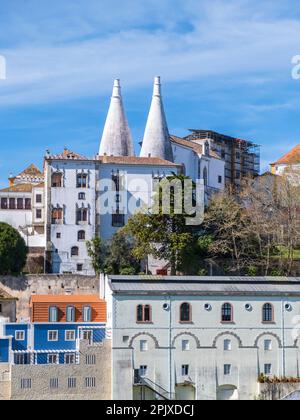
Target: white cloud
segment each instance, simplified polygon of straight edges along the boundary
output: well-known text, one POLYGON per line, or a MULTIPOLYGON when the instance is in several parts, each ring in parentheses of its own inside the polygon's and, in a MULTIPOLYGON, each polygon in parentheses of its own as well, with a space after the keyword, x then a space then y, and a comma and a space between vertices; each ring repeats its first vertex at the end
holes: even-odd
POLYGON ((49 102, 109 94, 113 77, 120 77, 128 89, 150 84, 153 76, 160 73, 169 82, 201 80, 210 79, 212 83, 229 75, 235 77, 237 83, 252 76, 273 81, 284 72, 289 79, 291 56, 299 53, 300 21, 292 18, 279 19, 267 13, 248 11, 252 2, 211 2, 192 0, 177 3, 178 9, 168 0, 162 1, 159 8, 156 0, 143 2, 130 0, 125 1, 105 1, 100 2, 90 1, 88 7, 81 1, 73 3, 62 1, 61 7, 53 7, 47 17, 40 11, 41 19, 34 24, 29 15, 21 21, 20 27, 24 37, 9 48, 0 51, 7 58, 7 81, 0 84, 0 106, 18 105, 49 102), (192 25, 186 32, 181 25, 183 21, 192 25))

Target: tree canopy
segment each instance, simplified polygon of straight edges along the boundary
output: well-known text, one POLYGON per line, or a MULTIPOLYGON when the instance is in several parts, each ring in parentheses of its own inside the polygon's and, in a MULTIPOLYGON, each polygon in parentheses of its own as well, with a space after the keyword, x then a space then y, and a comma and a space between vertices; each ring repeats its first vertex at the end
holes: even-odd
POLYGON ((11 226, 5 223, 0 223, 0 275, 17 275, 21 273, 24 268, 26 264, 27 256, 28 251, 24 240, 21 236, 18 231, 11 226))

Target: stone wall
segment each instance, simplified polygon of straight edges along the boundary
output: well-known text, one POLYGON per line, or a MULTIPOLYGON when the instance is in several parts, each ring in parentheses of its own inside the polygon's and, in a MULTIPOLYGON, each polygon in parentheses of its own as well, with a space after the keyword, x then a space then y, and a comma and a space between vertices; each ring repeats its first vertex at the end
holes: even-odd
POLYGON ((99 294, 99 278, 93 276, 65 275, 25 275, 17 277, 7 276, 0 276, 0 286, 10 294, 13 296, 18 298, 17 307, 17 321, 31 317, 29 305, 31 294, 51 294, 55 295, 62 294, 99 294))
POLYGON ((88 342, 82 342, 80 348, 80 364, 76 365, 13 365, 11 376, 11 400, 111 400, 111 341, 107 340, 103 345, 89 345, 88 342), (86 357, 88 355, 97 357, 95 365, 88 365, 86 357), (95 387, 87 387, 86 378, 95 378, 95 387), (27 389, 23 389, 21 385, 23 380, 30 381, 32 385, 27 389), (69 378, 76 379, 76 386, 71 388, 69 386, 69 378), (50 388, 50 380, 57 380, 57 389, 50 388))

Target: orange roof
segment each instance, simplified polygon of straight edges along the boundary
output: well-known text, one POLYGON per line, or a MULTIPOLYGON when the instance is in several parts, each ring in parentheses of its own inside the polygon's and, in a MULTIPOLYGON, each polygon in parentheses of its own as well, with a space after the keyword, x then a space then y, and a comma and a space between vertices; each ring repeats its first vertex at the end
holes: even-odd
POLYGON ((300 163, 300 144, 299 144, 296 146, 289 152, 281 158, 276 162, 271 165, 282 164, 296 164, 300 163))
POLYGON ((180 166, 182 166, 169 161, 158 158, 150 157, 128 157, 106 156, 99 156, 98 159, 101 163, 108 164, 119 164, 132 165, 130 164, 139 165, 146 165, 171 166, 175 167, 180 166))
POLYGON ((96 295, 32 295, 31 298, 31 304, 36 303, 94 303, 105 302, 96 295))
POLYGON ((31 164, 31 165, 18 175, 18 177, 30 176, 35 177, 43 177, 43 173, 33 164, 31 164))
POLYGON ((55 155, 52 155, 46 158, 46 159, 59 160, 86 160, 88 159, 84 156, 74 152, 66 148, 65 148, 63 152, 59 154, 55 155))

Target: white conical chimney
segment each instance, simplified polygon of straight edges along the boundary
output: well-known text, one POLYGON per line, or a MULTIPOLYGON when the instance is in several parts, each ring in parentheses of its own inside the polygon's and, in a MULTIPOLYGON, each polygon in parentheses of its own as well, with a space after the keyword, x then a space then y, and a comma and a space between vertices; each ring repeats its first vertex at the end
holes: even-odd
POLYGON ((131 133, 129 128, 124 109, 121 92, 120 80, 116 79, 114 82, 113 92, 109 109, 104 129, 99 151, 100 156, 108 155, 109 156, 135 156, 134 147, 131 133))
POLYGON ((162 100, 161 89, 161 82, 160 77, 156 77, 154 83, 154 89, 152 101, 144 136, 140 157, 155 157, 167 160, 173 162, 174 160, 171 142, 162 100))

